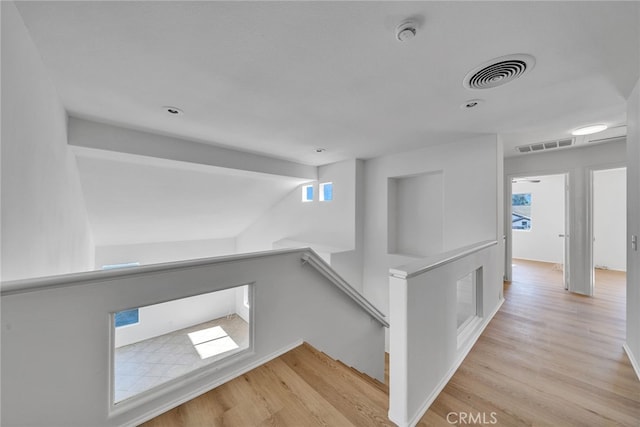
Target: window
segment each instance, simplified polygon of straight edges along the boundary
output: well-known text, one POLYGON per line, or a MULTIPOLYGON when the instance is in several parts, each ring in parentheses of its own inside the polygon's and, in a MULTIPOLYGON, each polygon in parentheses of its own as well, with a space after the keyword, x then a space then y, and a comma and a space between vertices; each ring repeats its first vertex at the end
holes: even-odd
POLYGON ((325 183, 321 183, 319 186, 319 200, 322 201, 329 201, 333 200, 333 183, 331 182, 327 182, 325 183))
POLYGON ((313 201, 314 197, 314 190, 313 185, 304 185, 302 188, 302 201, 305 202, 309 202, 313 201))
POLYGON ((517 230, 531 230, 531 193, 512 194, 512 229, 517 230))
POLYGON ((114 318, 114 325, 116 328, 120 327, 139 323, 139 308, 133 308, 135 309, 126 310, 115 313, 114 318))

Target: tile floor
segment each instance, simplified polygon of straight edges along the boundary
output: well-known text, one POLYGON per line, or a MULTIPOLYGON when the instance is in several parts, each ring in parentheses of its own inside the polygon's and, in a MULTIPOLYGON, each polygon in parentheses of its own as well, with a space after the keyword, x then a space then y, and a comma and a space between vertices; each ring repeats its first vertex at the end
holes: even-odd
POLYGON ((228 317, 221 318, 119 348, 115 349, 115 402, 117 403, 179 376, 219 360, 248 347, 249 343, 249 326, 242 318, 235 314, 228 317), (233 345, 231 338, 239 348, 202 359, 188 334, 194 332, 221 326, 230 338, 223 338, 220 342, 233 345))

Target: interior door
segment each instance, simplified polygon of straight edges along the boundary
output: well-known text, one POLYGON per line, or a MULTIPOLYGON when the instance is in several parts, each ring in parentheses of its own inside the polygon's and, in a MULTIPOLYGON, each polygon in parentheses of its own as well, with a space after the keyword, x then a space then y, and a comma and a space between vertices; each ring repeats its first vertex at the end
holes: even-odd
POLYGON ((565 290, 569 290, 570 286, 570 220, 570 196, 569 175, 565 173, 564 178, 564 233, 559 235, 564 239, 563 260, 563 281, 565 290))

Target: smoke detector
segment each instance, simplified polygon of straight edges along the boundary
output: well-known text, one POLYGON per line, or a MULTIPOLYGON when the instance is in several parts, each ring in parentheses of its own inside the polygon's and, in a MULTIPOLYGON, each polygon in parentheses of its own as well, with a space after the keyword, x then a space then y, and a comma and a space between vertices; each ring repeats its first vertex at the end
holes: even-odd
POLYGON ((398 26, 396 29, 396 37, 398 41, 404 42, 409 40, 415 37, 417 31, 415 22, 410 21, 406 21, 398 26))
POLYGON ((488 89, 503 85, 520 77, 532 69, 535 65, 535 57, 525 54, 515 54, 501 57, 488 61, 473 69, 466 75, 463 81, 463 86, 468 89, 488 89))

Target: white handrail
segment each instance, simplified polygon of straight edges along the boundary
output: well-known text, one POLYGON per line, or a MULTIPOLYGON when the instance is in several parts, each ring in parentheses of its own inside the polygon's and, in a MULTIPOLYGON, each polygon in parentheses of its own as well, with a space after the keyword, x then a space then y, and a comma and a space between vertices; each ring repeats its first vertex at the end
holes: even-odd
POLYGON ((306 248, 274 250, 215 257, 188 260, 131 267, 121 269, 92 271, 10 281, 2 282, 0 296, 29 292, 49 288, 55 288, 81 285, 93 282, 102 282, 106 279, 128 277, 160 272, 167 272, 204 266, 279 255, 291 253, 308 251, 306 248))
POLYGON ((375 319, 385 327, 389 328, 389 324, 386 319, 385 315, 374 306, 345 280, 327 263, 311 249, 309 249, 301 256, 302 262, 313 267, 325 277, 331 281, 335 285, 349 296, 375 319))
POLYGON ((497 240, 488 240, 440 254, 398 267, 390 269, 390 276, 403 279, 411 278, 460 259, 479 251, 497 244, 497 240))
POLYGON ((113 270, 101 270, 12 281, 2 282, 0 295, 5 296, 36 291, 46 289, 83 285, 94 283, 104 283, 107 279, 130 277, 149 274, 174 271, 212 265, 246 260, 300 252, 302 256, 302 260, 315 268, 336 286, 351 298, 375 319, 385 327, 390 327, 384 315, 363 296, 343 279, 330 265, 326 263, 310 248, 295 248, 229 255, 220 257, 206 258, 149 265, 113 270))

